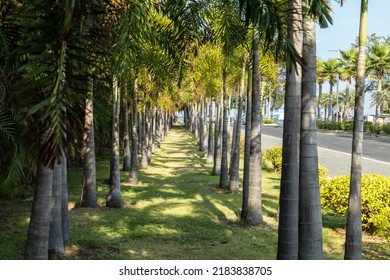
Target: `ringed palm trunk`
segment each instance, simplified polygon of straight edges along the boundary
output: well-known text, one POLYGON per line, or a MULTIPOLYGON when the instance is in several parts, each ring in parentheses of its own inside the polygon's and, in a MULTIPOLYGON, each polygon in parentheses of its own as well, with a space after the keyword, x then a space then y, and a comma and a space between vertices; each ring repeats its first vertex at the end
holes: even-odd
POLYGON ((209 127, 208 140, 207 153, 207 157, 206 162, 209 163, 213 162, 214 158, 213 156, 214 152, 213 130, 213 122, 214 116, 213 107, 213 103, 214 102, 210 101, 209 110, 209 127))
POLYGON ((242 202, 241 219, 246 220, 248 215, 249 183, 249 165, 250 151, 251 129, 251 125, 252 113, 251 115, 252 107, 252 70, 251 63, 248 63, 248 81, 246 101, 247 105, 246 110, 245 139, 244 146, 244 159, 243 182, 243 195, 242 202))
MULTIPOLYGON (((321 82, 322 83, 318 83, 319 91, 318 89, 319 94, 318 94, 317 111, 317 118, 322 120, 321 115, 321 105, 322 93, 322 89, 323 83, 321 82)), ((326 117, 326 115, 323 116, 326 117)))
POLYGON ((261 124, 260 91, 259 87, 260 85, 259 58, 259 47, 260 45, 259 32, 255 27, 254 31, 253 44, 252 51, 253 49, 253 66, 252 70, 253 74, 252 81, 252 111, 251 134, 250 149, 249 166, 248 211, 246 220, 248 224, 259 224, 263 221, 262 212, 261 190, 262 164, 261 160, 262 156, 261 151, 261 124))
POLYGON ((135 78, 134 83, 134 87, 132 93, 133 94, 132 99, 132 112, 131 117, 132 115, 131 127, 132 125, 131 134, 131 139, 132 143, 131 148, 131 161, 129 178, 129 182, 132 183, 136 183, 138 179, 138 129, 137 131, 138 123, 138 116, 137 112, 138 96, 138 80, 139 79, 135 78))
POLYGON ((349 118, 349 113, 350 107, 349 109, 350 99, 350 92, 351 78, 348 78, 345 80, 346 84, 345 94, 346 92, 344 104, 343 118, 344 122, 348 120, 349 118))
POLYGON ((202 145, 201 149, 204 154, 207 154, 208 150, 208 138, 207 123, 206 119, 207 115, 207 109, 208 103, 206 98, 205 97, 203 102, 202 117, 202 137, 203 137, 202 141, 202 145))
POLYGON ((68 205, 68 195, 67 174, 67 159, 66 155, 63 155, 62 160, 62 201, 61 205, 62 225, 62 230, 63 242, 64 246, 69 246, 70 244, 69 224, 68 205))
POLYGON ((378 75, 378 85, 376 97, 376 116, 375 116, 377 119, 382 112, 381 108, 382 98, 382 90, 383 78, 383 74, 381 73, 379 74, 378 75))
POLYGON ((129 171, 130 169, 131 160, 130 151, 130 146, 129 127, 128 100, 127 87, 127 83, 125 82, 122 88, 123 94, 123 107, 124 127, 124 139, 123 143, 124 147, 123 166, 123 171, 129 171))
POLYGON ((305 13, 303 29, 304 30, 303 45, 303 58, 305 62, 302 77, 302 98, 301 121, 300 152, 299 179, 299 244, 298 259, 323 259, 322 239, 322 220, 318 171, 317 138, 315 113, 316 115, 316 41, 315 24, 314 20, 305 13))
MULTIPOLYGON (((141 157, 140 168, 143 169, 147 169, 148 167, 148 131, 147 118, 148 120, 147 114, 147 110, 146 108, 147 106, 145 102, 144 106, 141 119, 142 119, 141 134, 142 134, 141 151, 141 157)), ((146 99, 146 95, 145 93, 145 97, 146 99)))
POLYGON ((121 208, 121 202, 120 177, 120 166, 119 159, 120 161, 119 152, 119 118, 120 108, 119 104, 120 96, 120 91, 117 78, 115 75, 113 78, 113 107, 112 130, 112 144, 111 148, 110 171, 109 188, 109 192, 106 199, 106 207, 121 208))
POLYGON ((350 188, 347 219, 346 226, 345 259, 362 259, 362 233, 361 210, 361 185, 362 163, 363 137, 363 131, 364 91, 365 78, 366 58, 367 23, 368 5, 368 0, 361 0, 361 8, 359 34, 359 43, 358 62, 356 84, 356 90, 354 116, 354 124, 352 148, 350 188))
POLYGON ((330 85, 329 95, 328 104, 328 120, 331 122, 333 122, 333 103, 332 99, 333 91, 333 85, 331 82, 330 85))
MULTIPOLYGON (((299 150, 301 102, 301 85, 302 72, 300 64, 296 63, 287 68, 286 79, 285 110, 285 116, 283 124, 282 173, 281 174, 279 204, 278 248, 277 255, 277 259, 298 259, 298 247, 299 183, 299 150)), ((302 23, 302 0, 289 0, 289 12, 288 37, 298 54, 301 55, 302 45, 301 37, 302 23)))
MULTIPOLYGON (((47 260, 48 258, 49 240, 51 203, 53 179, 53 170, 43 164, 43 162, 38 162, 37 181, 37 185, 34 190, 34 195, 27 239, 24 256, 25 260, 47 260)), ((41 140, 41 144, 44 143, 49 133, 44 133, 41 140)))
POLYGON ((214 147, 214 160, 213 173, 217 175, 219 175, 221 170, 221 146, 220 127, 220 121, 221 123, 220 114, 220 106, 218 100, 216 103, 216 109, 215 126, 215 130, 214 128, 215 133, 214 142, 215 142, 214 147))
POLYGON ((243 64, 241 80, 241 86, 239 90, 237 116, 235 126, 235 133, 233 133, 235 139, 233 140, 234 146, 232 143, 233 149, 232 156, 230 173, 229 190, 232 192, 239 192, 239 174, 240 152, 241 145, 240 143, 241 135, 241 131, 242 101, 242 97, 244 90, 245 85, 244 84, 245 74, 246 60, 244 60, 243 64))
POLYGON ((53 177, 52 192, 51 203, 50 220, 49 243, 48 254, 49 252, 49 258, 53 259, 64 254, 64 247, 62 225, 62 163, 55 163, 53 171, 53 177))
POLYGON ((80 207, 97 207, 96 175, 95 145, 94 134, 94 122, 93 99, 93 83, 94 82, 90 81, 88 92, 86 100, 85 117, 84 125, 83 150, 83 184, 81 200, 80 207))
POLYGON ((222 73, 223 79, 223 97, 222 101, 223 107, 222 130, 222 147, 221 164, 221 168, 219 186, 221 188, 228 188, 229 184, 228 167, 228 110, 226 86, 226 68, 224 68, 222 73))

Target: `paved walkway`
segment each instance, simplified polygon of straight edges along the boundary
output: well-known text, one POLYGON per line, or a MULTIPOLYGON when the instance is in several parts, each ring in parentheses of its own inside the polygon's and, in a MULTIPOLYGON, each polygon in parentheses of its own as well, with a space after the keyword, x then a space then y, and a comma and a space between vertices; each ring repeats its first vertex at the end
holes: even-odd
MULTIPOLYGON (((319 164, 326 167, 329 171, 328 176, 333 177, 339 175, 350 174, 351 162, 351 154, 344 152, 340 152, 324 148, 318 147, 319 164)), ((375 160, 363 157, 363 173, 373 173, 382 175, 390 177, 390 163, 375 160)), ((266 135, 262 135, 262 149, 264 150, 272 146, 282 146, 282 139, 275 137, 266 135)))

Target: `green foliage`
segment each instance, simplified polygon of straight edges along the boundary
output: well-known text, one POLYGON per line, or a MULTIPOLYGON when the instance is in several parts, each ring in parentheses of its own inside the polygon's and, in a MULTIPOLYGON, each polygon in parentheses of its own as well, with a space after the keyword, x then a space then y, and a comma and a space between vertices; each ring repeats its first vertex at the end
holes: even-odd
MULTIPOLYGON (((362 225, 364 230, 369 233, 387 236, 390 234, 390 178, 374 174, 364 174, 362 177, 361 193, 362 199, 362 225)), ((343 175, 334 178, 322 187, 321 194, 323 209, 327 210, 342 216, 347 216, 350 179, 350 175, 343 175)))
POLYGON ((386 124, 383 124, 381 127, 384 134, 390 134, 390 123, 386 124))
POLYGON ((328 169, 326 167, 319 165, 318 169, 319 179, 319 183, 320 187, 322 187, 326 185, 328 181, 327 177, 328 175, 328 169))
POLYGON ((282 164, 282 147, 280 146, 276 146, 269 148, 265 151, 263 159, 271 162, 271 163, 275 172, 279 173, 281 172, 282 164))
MULTIPOLYGON (((333 121, 335 122, 318 121, 316 126, 320 129, 334 130, 353 131, 353 127, 354 123, 353 121, 341 122, 342 121, 337 122, 333 121)), ((383 124, 378 126, 373 122, 366 122, 368 121, 364 122, 364 132, 374 134, 390 134, 390 124, 383 124)))
POLYGON ((262 120, 263 124, 270 124, 274 123, 274 120, 273 119, 263 118, 262 120))

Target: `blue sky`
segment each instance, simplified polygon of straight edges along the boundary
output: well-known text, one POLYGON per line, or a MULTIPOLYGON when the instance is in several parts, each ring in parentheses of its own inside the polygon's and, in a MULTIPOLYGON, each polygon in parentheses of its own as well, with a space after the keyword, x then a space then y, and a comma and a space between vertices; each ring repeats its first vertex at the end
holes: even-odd
MULTIPOLYGON (((324 60, 326 60, 331 57, 337 58, 337 52, 328 50, 336 50, 338 49, 345 50, 350 47, 352 43, 354 43, 359 31, 360 8, 361 0, 346 0, 342 8, 336 1, 331 0, 331 3, 333 10, 331 14, 333 19, 333 24, 324 30, 317 27, 317 56, 324 60)), ((376 33, 379 36, 390 36, 390 0, 369 0, 368 15, 368 34, 376 33)), ((365 114, 372 114, 376 110, 373 108, 369 108, 370 101, 367 97, 365 103, 365 114)), ((344 83, 340 82, 339 89, 341 90, 345 88, 344 83)), ((324 90, 325 92, 330 89, 325 85, 324 90)))
MULTIPOLYGON (((350 47, 351 43, 354 43, 359 31, 360 4, 361 0, 346 0, 344 6, 341 7, 333 0, 331 2, 333 10, 331 14, 333 19, 333 25, 330 25, 328 28, 324 29, 317 28, 317 55, 325 60, 330 57, 337 57, 337 53, 327 51, 333 49, 340 49, 344 50, 350 47)), ((390 36, 390 0, 369 0, 368 15, 368 34, 375 33, 380 36, 390 36)))

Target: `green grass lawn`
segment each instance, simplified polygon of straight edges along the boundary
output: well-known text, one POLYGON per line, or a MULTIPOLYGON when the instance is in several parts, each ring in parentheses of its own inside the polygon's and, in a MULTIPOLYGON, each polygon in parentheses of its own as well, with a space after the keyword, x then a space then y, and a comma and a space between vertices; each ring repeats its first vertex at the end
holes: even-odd
MULTIPOLYGON (((264 224, 257 226, 248 226, 239 221, 242 193, 228 193, 218 188, 219 177, 211 173, 212 165, 206 163, 195 142, 184 128, 177 127, 170 131, 161 147, 156 150, 148 169, 139 171, 139 181, 135 186, 127 183, 128 172, 121 172, 123 209, 110 209, 105 207, 105 197, 108 193, 109 161, 108 154, 97 158, 97 182, 100 208, 94 209, 83 209, 78 207, 81 193, 82 168, 70 168, 68 177, 69 191, 69 210, 70 232, 72 245, 66 250, 65 259, 244 259, 275 259, 277 244, 277 215, 279 188, 279 176, 266 167, 263 172, 263 204, 264 224)), ((18 199, 8 200, 2 199, 0 217, 0 259, 22 259, 27 232, 31 203, 18 199)), ((326 259, 343 259, 344 218, 323 214, 324 232, 324 254, 326 259)), ((364 259, 390 259, 390 243, 384 239, 364 235, 364 259)))

